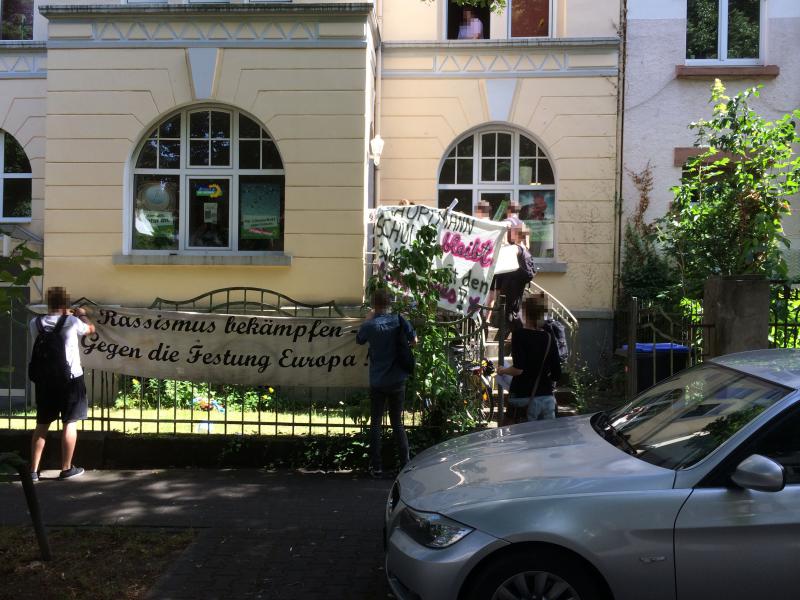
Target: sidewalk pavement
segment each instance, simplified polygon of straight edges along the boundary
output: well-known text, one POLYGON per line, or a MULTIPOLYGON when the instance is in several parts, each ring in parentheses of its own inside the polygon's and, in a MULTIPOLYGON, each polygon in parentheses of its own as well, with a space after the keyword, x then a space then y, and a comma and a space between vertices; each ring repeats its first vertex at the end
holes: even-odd
MULTIPOLYGON (((36 489, 47 526, 110 526, 194 528, 199 532, 196 539, 151 590, 149 598, 156 600, 209 599, 323 600, 380 600, 392 597, 384 577, 382 539, 383 514, 391 481, 344 475, 303 474, 299 472, 250 470, 152 470, 144 471, 91 471, 76 480, 58 481, 56 471, 44 472, 36 489)), ((0 525, 30 523, 19 483, 0 484, 0 525)))

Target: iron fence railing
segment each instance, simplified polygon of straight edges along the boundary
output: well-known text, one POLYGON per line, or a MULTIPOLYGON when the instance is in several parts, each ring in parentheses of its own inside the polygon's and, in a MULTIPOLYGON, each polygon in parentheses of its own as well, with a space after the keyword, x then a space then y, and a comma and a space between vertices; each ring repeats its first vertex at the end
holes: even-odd
MULTIPOLYGON (((85 379, 89 401, 89 416, 79 425, 83 430, 131 433, 177 434, 192 433, 234 435, 336 435, 361 431, 368 423, 370 412, 367 388, 354 388, 246 386, 137 377, 134 373, 124 375, 99 370, 85 369, 85 379)), ((32 387, 27 380, 26 368, 31 342, 27 323, 33 315, 22 305, 10 316, 0 316, 0 331, 8 330, 7 346, 0 352, 0 429, 32 429, 35 424, 35 407, 32 387)), ((334 302, 318 304, 297 303, 282 294, 255 288, 232 288, 213 291, 185 301, 157 299, 150 307, 161 310, 292 316, 337 317, 344 313, 334 302)), ((480 323, 473 318, 443 315, 441 324, 446 326, 450 343, 461 350, 451 353, 450 360, 461 363, 458 372, 466 372, 462 365, 480 362, 484 351, 480 323)), ((405 425, 411 429, 420 425, 425 405, 424 398, 409 398, 404 416, 405 425)), ((75 304, 91 303, 86 298, 75 304)))
POLYGON ((701 302, 685 302, 677 312, 674 308, 668 312, 661 304, 629 297, 622 321, 627 328, 620 337, 626 342, 618 351, 626 359, 627 395, 629 399, 659 381, 703 360, 705 343, 712 324, 704 322, 701 302))
POLYGON ((795 284, 777 281, 770 284, 770 320, 769 343, 771 348, 800 348, 800 288, 795 284))
MULTIPOLYGON (((703 360, 707 337, 714 325, 704 321, 702 303, 684 301, 678 313, 674 308, 668 312, 663 306, 653 302, 645 302, 632 298, 623 312, 623 322, 627 328, 621 337, 627 342, 624 352, 628 379, 628 396, 632 395, 647 385, 703 360)), ((771 281, 770 286, 770 302, 762 308, 769 311, 768 344, 770 348, 800 348, 800 287, 795 283, 783 281, 771 281)))

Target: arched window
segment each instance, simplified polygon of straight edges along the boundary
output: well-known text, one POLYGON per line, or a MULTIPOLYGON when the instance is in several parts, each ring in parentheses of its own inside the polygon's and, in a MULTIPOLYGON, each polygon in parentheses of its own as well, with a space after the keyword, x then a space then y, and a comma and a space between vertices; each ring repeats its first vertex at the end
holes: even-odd
POLYGON ((22 147, 12 135, 0 130, 0 222, 27 222, 31 220, 32 174, 30 163, 22 147))
POLYGON ((132 251, 198 253, 245 253, 283 250, 284 190, 284 169, 276 145, 263 127, 253 119, 237 111, 215 107, 193 107, 170 115, 149 133, 135 154, 133 173, 131 247, 132 251))
POLYGON ((440 168, 438 187, 438 206, 444 209, 457 200, 455 210, 474 215, 479 203, 488 203, 489 218, 501 220, 518 211, 519 218, 525 222, 529 233, 529 245, 532 256, 539 258, 555 258, 555 180, 553 168, 546 154, 533 140, 511 129, 491 129, 472 133, 457 141, 449 150, 440 168))

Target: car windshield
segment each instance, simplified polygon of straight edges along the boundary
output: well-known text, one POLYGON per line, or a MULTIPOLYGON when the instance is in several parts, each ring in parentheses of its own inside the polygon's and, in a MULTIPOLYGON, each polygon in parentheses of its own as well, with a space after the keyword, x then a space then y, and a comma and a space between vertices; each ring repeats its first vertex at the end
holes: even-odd
POLYGON ((694 465, 712 452, 758 415, 786 395, 788 389, 733 370, 707 363, 684 371, 646 391, 630 403, 608 414, 602 413, 593 422, 608 440, 641 459, 658 466, 673 469, 682 469, 694 465))

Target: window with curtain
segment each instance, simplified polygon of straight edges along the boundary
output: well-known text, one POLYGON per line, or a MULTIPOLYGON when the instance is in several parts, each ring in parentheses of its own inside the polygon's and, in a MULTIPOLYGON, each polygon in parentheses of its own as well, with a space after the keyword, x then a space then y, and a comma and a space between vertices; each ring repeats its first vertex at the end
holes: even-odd
POLYGON ((511 28, 510 37, 545 37, 550 35, 550 18, 551 0, 511 0, 510 5, 510 24, 511 28))

